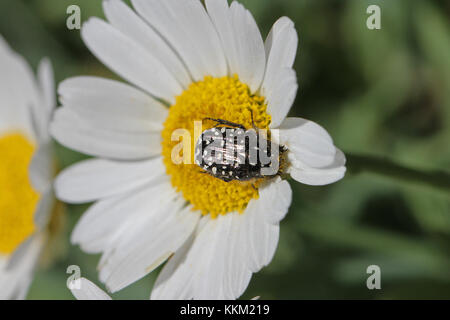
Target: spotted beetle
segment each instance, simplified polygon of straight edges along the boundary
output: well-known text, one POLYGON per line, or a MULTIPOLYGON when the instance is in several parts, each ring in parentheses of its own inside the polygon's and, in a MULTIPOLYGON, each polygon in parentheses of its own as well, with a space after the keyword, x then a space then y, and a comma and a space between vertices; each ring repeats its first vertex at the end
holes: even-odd
POLYGON ((265 177, 281 175, 281 168, 280 164, 286 148, 275 143, 261 136, 254 124, 252 129, 247 129, 241 124, 236 123, 221 119, 207 118, 203 120, 209 120, 217 123, 215 127, 203 131, 195 146, 195 163, 203 169, 203 172, 211 175, 226 182, 235 181, 248 181, 265 177))

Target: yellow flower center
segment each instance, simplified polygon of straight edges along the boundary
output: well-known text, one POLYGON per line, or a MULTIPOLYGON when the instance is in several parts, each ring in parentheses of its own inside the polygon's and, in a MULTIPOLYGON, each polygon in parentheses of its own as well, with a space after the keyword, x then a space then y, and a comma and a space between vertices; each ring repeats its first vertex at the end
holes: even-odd
POLYGON ((31 235, 35 228, 33 220, 35 208, 40 196, 33 188, 29 179, 28 168, 35 150, 35 146, 23 134, 17 133, 10 133, 0 137, 0 245, 0 255, 8 255, 14 252, 17 248, 27 237, 31 235))
POLYGON ((183 194, 184 198, 193 205, 193 210, 199 210, 204 214, 210 214, 214 219, 217 215, 232 212, 243 212, 250 200, 258 197, 258 181, 251 183, 245 183, 237 181, 225 182, 204 172, 194 161, 194 153, 195 143, 202 131, 213 127, 217 124, 210 120, 203 120, 207 118, 222 119, 243 125, 247 128, 252 128, 252 111, 255 124, 259 129, 267 129, 271 120, 270 116, 266 113, 265 97, 251 94, 248 86, 240 82, 237 76, 220 78, 206 77, 201 81, 192 84, 176 99, 176 103, 171 107, 162 132, 163 155, 167 174, 171 176, 172 185, 183 194), (173 150, 181 141, 173 140, 173 133, 181 129, 189 132, 190 144, 190 151, 187 156, 181 149, 179 154, 186 158, 180 165, 174 162, 172 158, 173 150), (201 131, 194 130, 196 122, 203 121, 201 131))

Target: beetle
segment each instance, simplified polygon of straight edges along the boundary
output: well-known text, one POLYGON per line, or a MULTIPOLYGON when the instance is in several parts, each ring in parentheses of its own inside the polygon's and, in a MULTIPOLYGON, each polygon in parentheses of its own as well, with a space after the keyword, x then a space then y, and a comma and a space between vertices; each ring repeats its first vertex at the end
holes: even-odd
POLYGON ((253 128, 247 129, 244 125, 228 121, 223 119, 205 118, 204 120, 208 120, 216 122, 216 126, 210 129, 205 130, 198 139, 195 146, 195 163, 203 169, 202 173, 207 173, 214 177, 222 180, 226 182, 235 181, 240 181, 244 182, 266 177, 271 177, 282 174, 280 163, 287 149, 262 136, 254 124, 252 115, 253 128))

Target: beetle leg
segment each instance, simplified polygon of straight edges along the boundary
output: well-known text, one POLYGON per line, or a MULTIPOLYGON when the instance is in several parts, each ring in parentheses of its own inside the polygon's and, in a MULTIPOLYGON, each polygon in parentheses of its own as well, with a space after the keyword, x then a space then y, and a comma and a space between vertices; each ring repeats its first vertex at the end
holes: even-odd
POLYGON ((217 122, 219 124, 225 125, 236 128, 240 128, 241 129, 246 130, 246 129, 243 125, 232 122, 226 120, 220 119, 208 118, 204 118, 204 120, 209 120, 217 122))

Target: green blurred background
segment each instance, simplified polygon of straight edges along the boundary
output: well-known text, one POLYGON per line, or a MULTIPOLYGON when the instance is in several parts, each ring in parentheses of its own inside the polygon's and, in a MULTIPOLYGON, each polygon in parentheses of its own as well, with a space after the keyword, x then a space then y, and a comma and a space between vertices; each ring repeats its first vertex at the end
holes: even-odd
MULTIPOLYGON (((383 156, 403 165, 421 170, 434 169, 449 170, 450 164, 450 1, 408 0, 241 0, 253 13, 265 37, 277 17, 286 15, 295 21, 300 38, 296 69, 301 87, 291 115, 312 119, 327 128, 338 146, 348 153, 383 156), (366 26, 366 9, 371 3, 381 6, 381 30, 368 30, 366 26)), ((263 299, 411 299, 450 298, 450 197, 448 192, 371 173, 354 171, 350 160, 348 175, 341 182, 325 187, 308 187, 293 182, 294 200, 287 218, 282 222, 279 248, 272 263, 255 276, 243 298, 259 296, 263 299), (368 290, 366 286, 366 268, 373 263, 381 268, 381 290, 368 290)), ((0 32, 17 52, 25 56, 35 68, 42 57, 47 56, 52 60, 58 82, 68 77, 85 74, 117 78, 96 60, 84 46, 77 31, 66 29, 67 7, 72 4, 80 5, 83 21, 92 16, 103 16, 100 0, 0 0, 0 32)), ((66 226, 50 248, 29 292, 29 299, 73 299, 66 286, 68 265, 79 265, 84 276, 98 283, 96 267, 99 257, 85 254, 69 243, 70 231, 87 206, 68 206, 65 218, 66 226)), ((113 296, 122 299, 148 299, 156 272, 113 296)), ((62 168, 85 157, 58 146, 57 151, 62 168)))

